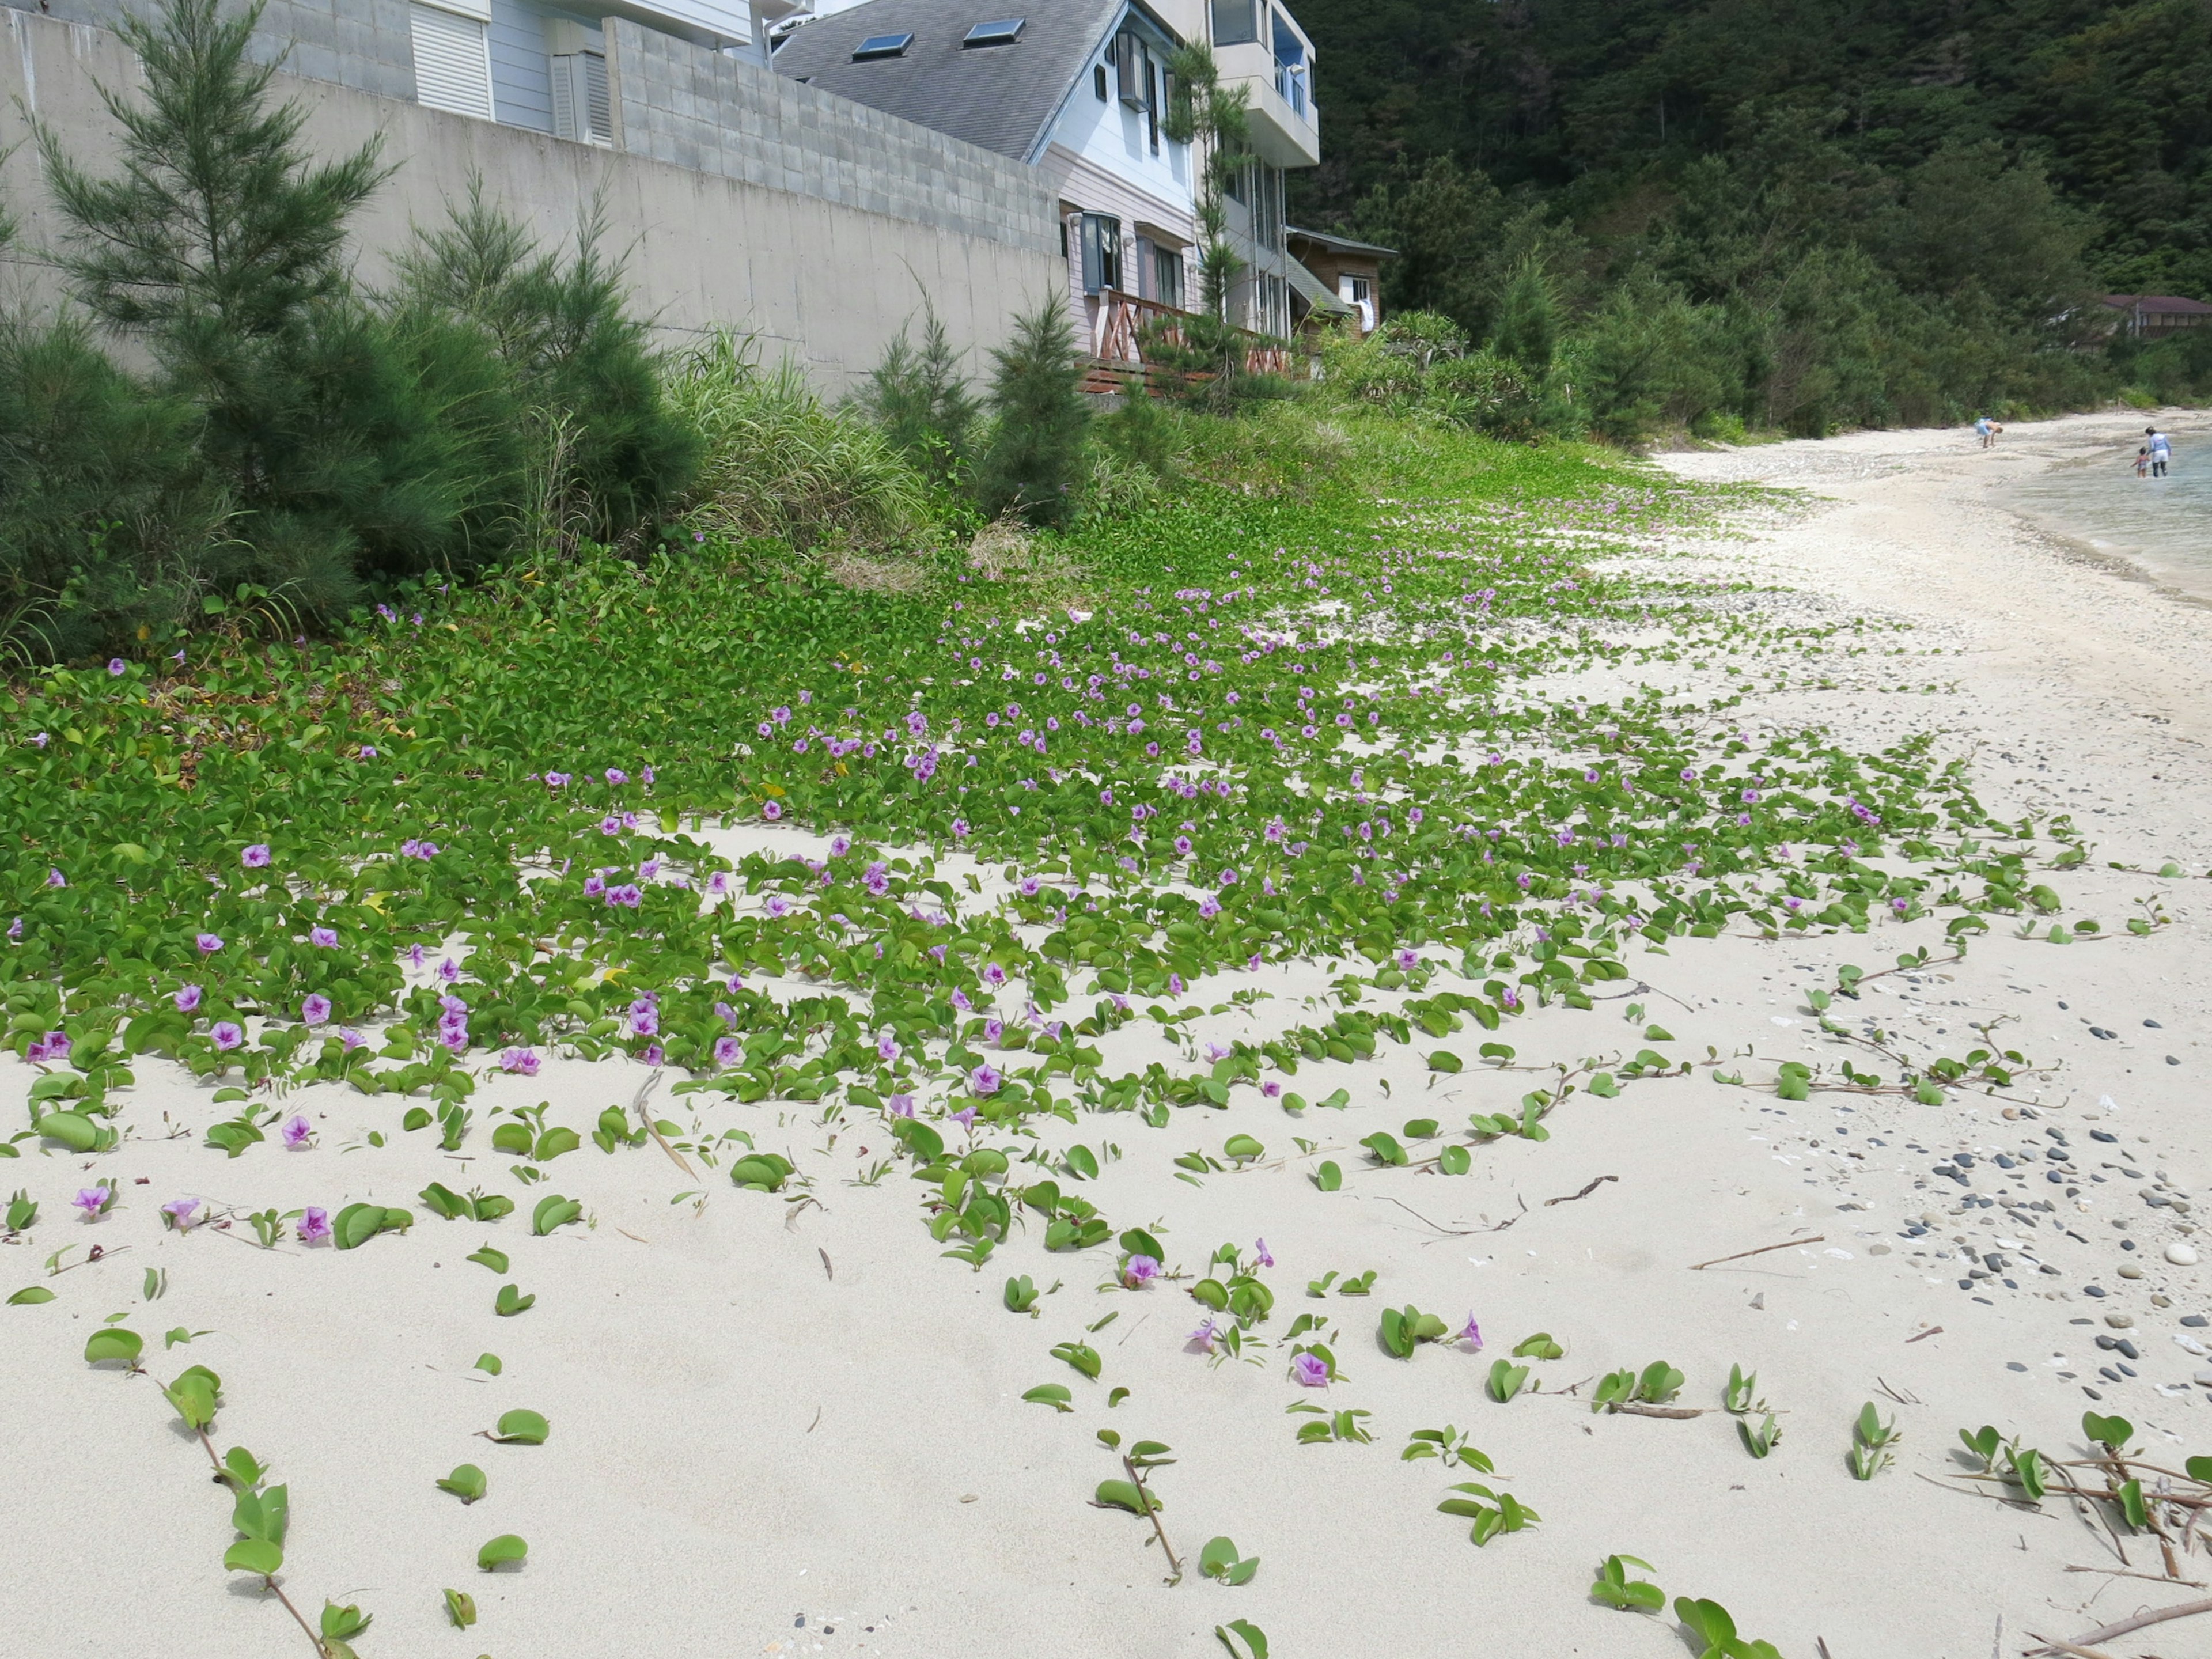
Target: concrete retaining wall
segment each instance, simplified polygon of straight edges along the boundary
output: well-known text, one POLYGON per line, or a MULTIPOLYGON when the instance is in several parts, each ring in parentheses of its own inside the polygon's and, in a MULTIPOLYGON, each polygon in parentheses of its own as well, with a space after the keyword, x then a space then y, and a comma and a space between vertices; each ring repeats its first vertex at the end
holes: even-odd
MULTIPOLYGON (((596 201, 644 310, 673 343, 722 325, 758 336, 764 358, 792 354, 833 392, 867 370, 929 294, 957 345, 981 347, 1004 340, 1010 319, 1065 282, 1051 198, 1029 170, 933 133, 938 152, 912 137, 925 131, 627 23, 608 30, 619 130, 630 148, 611 151, 426 108, 407 100, 329 80, 284 76, 278 88, 309 106, 306 137, 317 154, 339 155, 380 134, 400 172, 356 221, 361 276, 375 284, 415 223, 433 224, 478 175, 489 195, 550 243, 568 238, 596 201)), ((15 249, 0 258, 0 299, 47 305, 63 291, 58 270, 40 255, 65 229, 47 199, 25 110, 53 127, 73 157, 103 172, 114 158, 112 125, 94 85, 134 89, 140 81, 135 57, 107 30, 0 5, 0 204, 22 227, 15 249)), ((345 0, 349 13, 393 5, 406 64, 412 64, 404 2, 345 0)), ((365 52, 346 60, 365 77, 380 60, 365 52)))

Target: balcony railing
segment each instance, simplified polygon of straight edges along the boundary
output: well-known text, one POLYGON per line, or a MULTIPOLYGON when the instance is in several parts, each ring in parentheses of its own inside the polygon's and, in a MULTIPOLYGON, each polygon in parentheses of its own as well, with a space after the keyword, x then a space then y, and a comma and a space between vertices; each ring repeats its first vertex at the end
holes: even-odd
MULTIPOLYGON (((1120 389, 1118 376, 1147 376, 1153 364, 1144 354, 1148 332, 1179 345, 1185 343, 1184 322, 1197 314, 1110 289, 1096 293, 1090 343, 1092 368, 1085 389, 1108 392, 1120 389)), ((1237 331, 1245 341, 1245 366, 1248 372, 1288 375, 1293 371, 1293 354, 1290 343, 1245 330, 1237 331)))

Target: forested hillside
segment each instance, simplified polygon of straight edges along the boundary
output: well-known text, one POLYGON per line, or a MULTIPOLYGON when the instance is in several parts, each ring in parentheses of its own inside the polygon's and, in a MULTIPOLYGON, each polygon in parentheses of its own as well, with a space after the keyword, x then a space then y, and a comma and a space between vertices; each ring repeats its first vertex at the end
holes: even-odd
POLYGON ((2212 299, 2212 4, 2206 0, 1711 0, 1688 6, 1648 0, 1304 0, 1298 15, 1316 37, 1327 161, 1297 184, 1299 220, 1355 230, 1406 250, 1389 283, 1398 305, 1440 310, 1487 338, 1514 271, 1538 264, 1568 325, 1587 326, 1621 291, 1635 289, 1643 314, 1680 305, 1667 352, 1729 386, 1660 392, 1679 416, 1702 402, 1790 427, 1949 416, 1976 404, 2065 404, 2136 380, 2172 396, 2212 365, 2096 350, 2096 291, 2151 291, 2212 299))

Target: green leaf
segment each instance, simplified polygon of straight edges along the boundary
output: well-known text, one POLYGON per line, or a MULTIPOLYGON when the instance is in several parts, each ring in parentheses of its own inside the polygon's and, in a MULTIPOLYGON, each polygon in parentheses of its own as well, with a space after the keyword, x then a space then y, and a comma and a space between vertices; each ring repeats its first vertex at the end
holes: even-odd
POLYGON ((372 1623, 371 1616, 362 1614, 357 1606, 342 1606, 326 1601, 319 1617, 320 1632, 327 1642, 348 1643, 372 1623))
POLYGON ((466 1593, 447 1588, 442 1594, 449 1621, 455 1628, 466 1629, 477 1623, 477 1611, 472 1596, 466 1593))
POLYGON ((510 1283, 501 1286, 495 1296, 495 1312, 498 1316, 512 1317, 534 1306, 535 1294, 522 1294, 516 1285, 510 1283))
POLYGON ((1109 1480, 1101 1482, 1095 1492, 1094 1503, 1098 1506, 1120 1508, 1140 1516, 1146 1514, 1146 1499, 1149 1498, 1152 1510, 1160 1510, 1166 1507, 1158 1497, 1147 1493, 1140 1494, 1138 1486, 1127 1480, 1109 1480))
POLYGON ((501 1443, 543 1444, 550 1434, 550 1426, 545 1418, 533 1411, 519 1408, 506 1412, 498 1420, 496 1430, 491 1437, 501 1443))
POLYGON ((497 1274, 505 1274, 509 1269, 509 1258, 506 1254, 487 1244, 463 1259, 483 1265, 497 1274))
POLYGON ((90 1118, 74 1112, 57 1111, 34 1118, 33 1131, 45 1138, 58 1141, 74 1152, 83 1153, 94 1152, 99 1145, 101 1132, 90 1118))
POLYGON ((492 1538, 479 1548, 477 1559, 479 1568, 489 1571, 507 1565, 519 1565, 526 1558, 528 1546, 520 1535, 507 1534, 492 1538))
POLYGON ((436 1482, 437 1488, 460 1497, 465 1504, 473 1503, 484 1496, 488 1486, 486 1474, 477 1465, 464 1463, 456 1467, 450 1474, 436 1482))
POLYGON ((1342 1184, 1342 1173, 1339 1165, 1333 1161, 1324 1161, 1318 1166, 1312 1177, 1318 1189, 1327 1193, 1340 1190, 1342 1184))
POLYGON ((1463 1063, 1459 1056, 1448 1050, 1440 1049, 1431 1052, 1427 1058, 1428 1069, 1433 1072, 1449 1074, 1456 1074, 1463 1072, 1463 1063))
POLYGON ((56 1293, 45 1286, 33 1285, 20 1290, 8 1297, 7 1305, 35 1305, 54 1301, 56 1293))
POLYGON ((553 1193, 544 1197, 534 1208, 532 1230, 538 1236, 546 1236, 559 1227, 575 1221, 581 1216, 581 1203, 553 1193))
POLYGON ((250 1537, 233 1543, 224 1554, 223 1564, 226 1570, 251 1572, 265 1577, 271 1577, 282 1569, 283 1559, 282 1548, 262 1539, 250 1537))
POLYGON ((1157 1261, 1165 1261, 1165 1251, 1158 1240, 1149 1232, 1141 1229, 1129 1229, 1121 1233, 1118 1242, 1120 1248, 1126 1252, 1147 1255, 1157 1261))
POLYGON ((1054 1346, 1050 1351, 1054 1357, 1059 1358, 1089 1378, 1097 1379, 1102 1371, 1103 1362, 1097 1352, 1089 1346, 1066 1340, 1054 1346))
POLYGON ((492 1376, 501 1375, 502 1365, 498 1355, 487 1352, 480 1355, 473 1368, 492 1376))
POLYGON ((1214 1634, 1234 1659, 1268 1659, 1268 1643, 1264 1632, 1249 1621, 1241 1619, 1230 1621, 1224 1626, 1215 1626, 1214 1634))
POLYGON ((111 1327, 94 1333, 87 1342, 83 1354, 87 1363, 96 1364, 118 1359, 124 1360, 135 1368, 143 1346, 143 1340, 137 1334, 118 1327, 111 1327))
POLYGON ((1066 1413, 1073 1411, 1071 1390, 1064 1385, 1054 1383, 1036 1386, 1025 1392, 1021 1397, 1025 1402, 1051 1405, 1059 1412, 1066 1413))

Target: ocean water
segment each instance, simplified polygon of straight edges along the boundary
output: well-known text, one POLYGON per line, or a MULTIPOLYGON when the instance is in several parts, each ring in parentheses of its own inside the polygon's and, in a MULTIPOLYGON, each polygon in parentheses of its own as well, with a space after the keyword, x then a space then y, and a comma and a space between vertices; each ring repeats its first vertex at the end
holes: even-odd
POLYGON ((2195 422, 2168 427, 2160 422, 2174 447, 2167 478, 2138 479, 2132 465, 2140 435, 2124 441, 2083 443, 2078 454, 2069 456, 2031 480, 2000 487, 1994 499, 2045 527, 2142 568, 2154 580, 2199 598, 2212 599, 2212 422, 2195 422))

